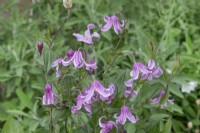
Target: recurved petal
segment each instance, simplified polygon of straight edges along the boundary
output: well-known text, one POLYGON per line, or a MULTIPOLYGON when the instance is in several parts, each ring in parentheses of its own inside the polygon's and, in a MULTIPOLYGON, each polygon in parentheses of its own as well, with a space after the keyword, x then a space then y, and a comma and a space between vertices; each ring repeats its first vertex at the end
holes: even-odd
POLYGON ((132 79, 130 79, 124 82, 126 87, 130 87, 131 88, 134 80, 132 79))
MULTIPOLYGON (((75 36, 78 42, 79 41, 84 42, 88 44, 93 44, 93 42, 91 38, 91 34, 90 37, 86 37, 80 34, 74 33, 73 32, 73 36, 75 36)), ((88 35, 91 33, 84 33, 88 35)))
POLYGON ((155 63, 153 59, 150 59, 148 63, 148 68, 151 70, 155 67, 155 63))
POLYGON ((91 113, 91 106, 89 104, 85 104, 87 105, 84 105, 85 110, 90 113, 91 113))
POLYGON ((130 111, 129 109, 126 114, 127 118, 133 123, 136 123, 138 119, 133 116, 130 111))
POLYGON ((63 59, 62 58, 58 58, 53 62, 51 67, 56 67, 57 66, 61 63, 63 59))
POLYGON ((61 72, 59 68, 59 64, 56 68, 56 76, 58 79, 61 75, 61 72))
POLYGON ((103 116, 99 118, 99 126, 103 128, 107 125, 104 123, 102 123, 102 118, 105 118, 105 116, 103 116))
POLYGON ((157 78, 158 78, 163 74, 163 70, 158 66, 154 67, 154 69, 152 71, 152 75, 157 78))
POLYGON ((95 32, 92 34, 92 37, 94 37, 98 39, 99 40, 100 40, 100 36, 99 33, 95 32))
POLYGON ((134 80, 138 79, 139 75, 139 69, 137 65, 138 64, 134 65, 133 66, 133 70, 131 74, 134 80))
POLYGON ((135 64, 140 71, 144 74, 148 74, 150 72, 147 67, 142 64, 143 63, 137 62, 135 64))
POLYGON ((88 29, 92 29, 95 28, 95 25, 92 23, 88 24, 87 27, 88 29))
POLYGON ((121 25, 120 24, 117 16, 112 16, 111 18, 113 22, 114 32, 115 30, 116 34, 121 33, 122 32, 121 25))
POLYGON ((101 30, 105 32, 106 31, 108 31, 111 27, 113 22, 112 21, 111 17, 106 16, 105 15, 104 20, 106 23, 106 25, 102 26, 100 26, 101 30))

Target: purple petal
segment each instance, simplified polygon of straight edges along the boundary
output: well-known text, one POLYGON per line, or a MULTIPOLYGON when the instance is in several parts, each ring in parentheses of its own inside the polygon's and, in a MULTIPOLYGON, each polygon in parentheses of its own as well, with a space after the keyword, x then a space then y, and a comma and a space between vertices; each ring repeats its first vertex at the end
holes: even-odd
POLYGON ((152 75, 157 78, 158 78, 163 74, 163 70, 158 66, 154 67, 154 69, 152 71, 152 75))
POLYGON ((54 104, 54 92, 53 94, 51 85, 47 84, 46 83, 45 89, 45 93, 43 97, 43 101, 42 99, 43 103, 43 105, 49 105, 54 104))
POLYGON ((155 104, 158 103, 164 94, 166 92, 162 91, 161 91, 158 97, 153 99, 150 99, 151 104, 155 104))
POLYGON ((121 114, 119 116, 115 115, 117 125, 118 124, 124 125, 126 121, 126 113, 127 107, 125 106, 124 105, 121 109, 121 114))
POLYGON ((83 66, 85 62, 82 56, 82 55, 81 51, 76 51, 74 55, 75 56, 73 61, 74 65, 75 68, 79 68, 83 67, 83 66))
POLYGON ((89 104, 85 104, 87 105, 84 105, 85 110, 90 113, 91 113, 91 106, 89 104))
POLYGON ((170 104, 174 104, 174 99, 168 99, 168 101, 170 104))
POLYGON ((51 67, 56 67, 61 63, 63 59, 61 58, 56 59, 54 62, 53 62, 51 67))
POLYGON ((105 32, 106 31, 107 31, 111 28, 112 24, 112 20, 111 17, 106 16, 105 15, 104 20, 106 23, 106 25, 102 26, 101 25, 101 30, 105 32))
POLYGON ((148 68, 151 70, 155 67, 155 63, 153 59, 150 59, 148 63, 148 68))
POLYGON ((103 116, 99 118, 99 126, 103 128, 107 125, 103 123, 102 122, 102 118, 105 118, 105 116, 103 116))
POLYGON ((136 123, 138 119, 133 116, 130 111, 130 109, 128 109, 126 114, 127 118, 133 123, 136 123))
POLYGON ((99 41, 100 39, 100 35, 96 32, 95 31, 92 35, 92 37, 94 37, 98 39, 99 41))
POLYGON ((117 16, 113 16, 111 17, 113 24, 114 30, 116 33, 117 34, 122 32, 122 30, 117 16))
POLYGON ((143 63, 137 62, 135 64, 140 71, 144 74, 148 74, 150 72, 147 67, 142 64, 143 63))
POLYGON ((133 65, 133 71, 131 71, 130 75, 132 76, 134 80, 138 79, 139 75, 139 70, 137 65, 133 65))
POLYGON ((56 68, 56 77, 59 78, 60 78, 61 74, 61 72, 59 68, 59 64, 56 68))
POLYGON ((132 90, 130 87, 127 87, 124 93, 125 97, 129 97, 131 100, 132 97, 137 95, 137 91, 132 90))
POLYGON ((82 107, 83 101, 81 97, 82 97, 82 94, 79 94, 76 99, 77 103, 77 105, 76 106, 72 106, 71 110, 72 114, 75 114, 78 109, 79 111, 82 107))
POLYGON ((86 91, 84 96, 81 97, 85 100, 83 101, 88 103, 90 100, 91 102, 92 95, 93 97, 94 91, 95 90, 92 86, 90 89, 86 91))
POLYGON ((167 103, 165 103, 159 106, 162 108, 163 108, 167 107, 167 103))
MULTIPOLYGON (((80 34, 74 33, 73 32, 73 36, 75 36, 78 42, 79 41, 84 42, 88 44, 93 44, 93 42, 91 38, 92 37, 88 38, 80 34)), ((89 35, 88 31, 87 32, 87 29, 85 34, 89 35)), ((91 36, 91 35, 90 34, 90 36, 91 36)))
POLYGON ((132 87, 133 82, 134 80, 133 79, 129 79, 129 80, 124 82, 126 87, 132 87))
POLYGON ((104 97, 108 97, 112 95, 114 93, 114 89, 116 89, 112 86, 108 86, 110 87, 106 89, 107 88, 104 88, 102 84, 98 81, 94 81, 92 84, 92 88, 96 88, 95 89, 98 93, 104 97))
POLYGON ((91 30, 91 29, 95 28, 95 25, 92 23, 91 23, 87 25, 87 28, 91 30))
POLYGON ((91 61, 87 63, 86 61, 85 63, 86 69, 91 71, 97 69, 97 66, 95 60, 91 60, 91 61))
POLYGON ((74 51, 70 49, 71 50, 68 50, 66 55, 67 57, 67 61, 71 60, 74 55, 75 52, 74 51))
POLYGON ((149 80, 149 81, 153 80, 153 75, 152 74, 148 74, 148 76, 147 80, 149 80))
POLYGON ((148 74, 142 74, 141 79, 142 80, 146 79, 148 76, 148 74))

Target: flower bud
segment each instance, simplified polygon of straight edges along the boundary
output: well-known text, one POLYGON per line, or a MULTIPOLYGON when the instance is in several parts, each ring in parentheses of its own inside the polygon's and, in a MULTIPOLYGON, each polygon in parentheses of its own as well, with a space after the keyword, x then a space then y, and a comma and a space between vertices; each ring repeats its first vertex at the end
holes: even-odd
POLYGON ((196 102, 197 105, 200 105, 200 99, 197 99, 196 102))
POLYGON ((63 4, 66 9, 68 9, 72 8, 73 2, 72 4, 72 0, 63 0, 63 4))
POLYGON ((38 51, 40 54, 41 56, 43 49, 43 42, 41 40, 37 45, 38 51))
POLYGON ((187 127, 189 128, 187 129, 192 129, 193 127, 193 126, 192 122, 188 122, 187 127))

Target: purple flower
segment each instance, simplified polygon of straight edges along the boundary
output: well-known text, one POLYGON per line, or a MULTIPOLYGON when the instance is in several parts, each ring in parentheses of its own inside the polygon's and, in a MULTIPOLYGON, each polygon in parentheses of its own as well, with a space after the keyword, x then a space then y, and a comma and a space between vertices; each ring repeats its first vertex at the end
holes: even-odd
MULTIPOLYGON (((161 91, 158 97, 153 99, 150 99, 150 103, 152 104, 156 104, 160 102, 161 98, 164 96, 165 92, 163 91, 161 91)), ((168 101, 170 104, 174 104, 174 99, 168 99, 168 101)), ((163 104, 162 103, 161 108, 163 108, 167 106, 167 102, 163 104)))
MULTIPOLYGON (((62 60, 62 64, 63 66, 67 66, 71 64, 72 63, 73 63, 75 68, 80 68, 84 66, 86 67, 86 69, 91 71, 97 69, 96 63, 94 59, 93 59, 87 63, 83 57, 81 50, 80 52, 79 50, 74 52, 73 50, 69 50, 67 53, 67 57, 66 60, 62 60)), ((89 58, 89 54, 88 53, 87 58, 89 58)))
POLYGON ((102 133, 109 133, 115 126, 118 130, 117 124, 116 123, 112 121, 107 121, 106 123, 102 123, 101 121, 103 117, 104 119, 104 116, 103 116, 99 118, 99 126, 103 129, 99 132, 102 133))
POLYGON ((118 117, 116 113, 114 116, 116 119, 116 123, 119 124, 124 125, 126 121, 126 119, 129 119, 132 123, 136 123, 139 119, 138 117, 134 117, 130 111, 129 107, 125 106, 122 106, 121 108, 121 112, 119 116, 118 117))
POLYGON ((110 84, 108 88, 104 88, 102 84, 98 81, 94 81, 91 83, 91 87, 89 89, 87 88, 84 89, 84 93, 83 94, 79 94, 76 99, 77 103, 77 105, 76 106, 72 106, 71 111, 74 114, 79 110, 84 106, 85 110, 89 112, 90 113, 91 113, 91 109, 90 104, 98 100, 99 98, 97 97, 100 97, 102 101, 104 101, 108 103, 110 103, 114 96, 114 94, 115 86, 112 84, 110 84))
POLYGON ((75 36, 77 40, 88 44, 94 44, 93 40, 91 39, 96 38, 99 40, 100 40, 100 35, 96 32, 95 31, 92 35, 90 32, 91 29, 95 28, 95 25, 93 24, 88 24, 87 29, 85 32, 85 36, 82 35, 77 33, 73 33, 73 36, 75 36))
POLYGON ((158 66, 156 66, 154 61, 152 58, 148 63, 148 67, 145 68, 150 72, 144 73, 142 74, 141 79, 146 79, 147 77, 147 80, 151 80, 154 78, 152 77, 158 78, 163 74, 163 70, 158 66))
POLYGON ((53 63, 51 67, 54 68, 52 67, 56 67, 56 76, 58 79, 61 75, 61 72, 59 68, 59 64, 61 64, 63 59, 61 58, 57 58, 59 59, 56 59, 53 63))
POLYGON ((117 16, 113 16, 109 17, 110 16, 106 16, 105 15, 104 20, 106 23, 103 27, 102 24, 100 27, 103 32, 104 30, 104 32, 109 30, 113 25, 114 29, 114 30, 116 33, 117 34, 122 32, 122 28, 124 25, 124 20, 122 20, 122 24, 121 25, 117 16))
POLYGON ((126 87, 126 89, 124 93, 125 98, 126 97, 129 97, 130 99, 134 96, 136 96, 138 92, 131 89, 131 87, 126 87))
POLYGON ((37 46, 38 50, 38 51, 40 54, 41 56, 43 49, 43 42, 42 41, 38 42, 37 46))
POLYGON ((52 88, 50 84, 46 84, 45 89, 45 93, 43 97, 43 105, 50 105, 54 104, 55 95, 52 91, 52 88))

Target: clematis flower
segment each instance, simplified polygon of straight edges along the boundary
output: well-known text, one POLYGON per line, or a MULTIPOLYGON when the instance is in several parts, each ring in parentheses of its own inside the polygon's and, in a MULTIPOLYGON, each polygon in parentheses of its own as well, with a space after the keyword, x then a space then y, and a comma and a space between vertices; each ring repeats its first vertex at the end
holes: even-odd
POLYGON ((126 97, 129 97, 131 100, 132 97, 137 95, 139 93, 136 91, 131 89, 131 87, 126 87, 126 89, 124 93, 125 98, 126 97))
POLYGON ((147 77, 147 80, 151 80, 154 78, 152 77, 158 78, 163 74, 163 70, 158 66, 156 66, 154 60, 152 59, 150 59, 148 63, 148 67, 146 69, 150 72, 144 73, 142 74, 141 79, 146 79, 147 77))
POLYGON ((109 17, 110 16, 106 16, 105 15, 104 20, 106 23, 103 27, 102 24, 100 27, 102 31, 105 31, 103 32, 108 31, 113 25, 115 33, 117 34, 122 32, 122 28, 124 25, 124 20, 122 20, 122 24, 121 25, 117 16, 113 16, 109 17))
MULTIPOLYGON (((96 63, 94 59, 90 60, 92 61, 86 62, 85 59, 83 57, 81 50, 80 52, 79 50, 74 52, 73 50, 69 50, 67 53, 67 57, 65 61, 63 58, 62 63, 62 65, 65 66, 67 66, 71 64, 72 63, 74 64, 74 68, 81 68, 85 66, 87 70, 93 71, 93 70, 97 69, 96 63)), ((88 59, 90 55, 88 53, 87 57, 88 59)))
POLYGON ((53 63, 51 67, 54 68, 52 67, 56 67, 56 76, 58 79, 61 75, 61 72, 59 68, 59 64, 61 64, 63 59, 61 58, 57 58, 59 59, 56 59, 53 63))
POLYGON ((43 42, 42 41, 38 42, 37 46, 38 50, 38 51, 40 54, 41 56, 43 49, 43 42))
POLYGON ((45 89, 45 93, 43 97, 43 105, 50 105, 54 104, 55 96, 56 95, 52 92, 52 88, 50 84, 46 84, 45 89))
POLYGON ((98 100, 99 98, 97 97, 100 97, 102 101, 104 101, 108 103, 110 103, 113 98, 115 87, 113 84, 110 84, 108 88, 104 88, 102 84, 98 81, 96 80, 91 83, 91 87, 89 89, 87 88, 84 89, 84 93, 83 94, 79 94, 76 99, 77 103, 77 105, 76 106, 72 106, 71 109, 72 114, 74 114, 79 110, 84 106, 85 110, 90 113, 91 113, 91 108, 90 104, 98 100))
POLYGON ((117 124, 115 122, 111 121, 107 121, 106 123, 102 123, 101 119, 102 121, 102 117, 103 118, 105 117, 103 116, 99 118, 99 126, 103 129, 99 132, 102 133, 109 133, 112 129, 116 127, 118 130, 117 124))
POLYGON ((96 32, 95 31, 92 35, 90 31, 90 30, 96 27, 95 26, 94 24, 88 24, 87 29, 85 32, 85 36, 82 35, 77 33, 73 33, 73 36, 75 36, 78 42, 79 41, 92 45, 90 44, 94 44, 93 40, 91 39, 96 38, 99 40, 100 40, 100 35, 96 32))
MULTIPOLYGON (((161 98, 164 96, 165 92, 163 91, 161 91, 158 97, 153 99, 150 99, 151 104, 155 104, 160 102, 161 98)), ((174 99, 168 99, 168 101, 170 104, 174 104, 174 99)), ((163 108, 167 106, 167 102, 163 104, 162 103, 161 108, 163 108)))
POLYGON ((130 111, 129 107, 125 106, 122 106, 121 108, 121 112, 119 116, 116 116, 119 114, 115 114, 114 116, 116 119, 116 123, 119 124, 124 125, 126 121, 126 119, 129 119, 132 123, 136 123, 139 119, 138 117, 134 117, 130 111))

